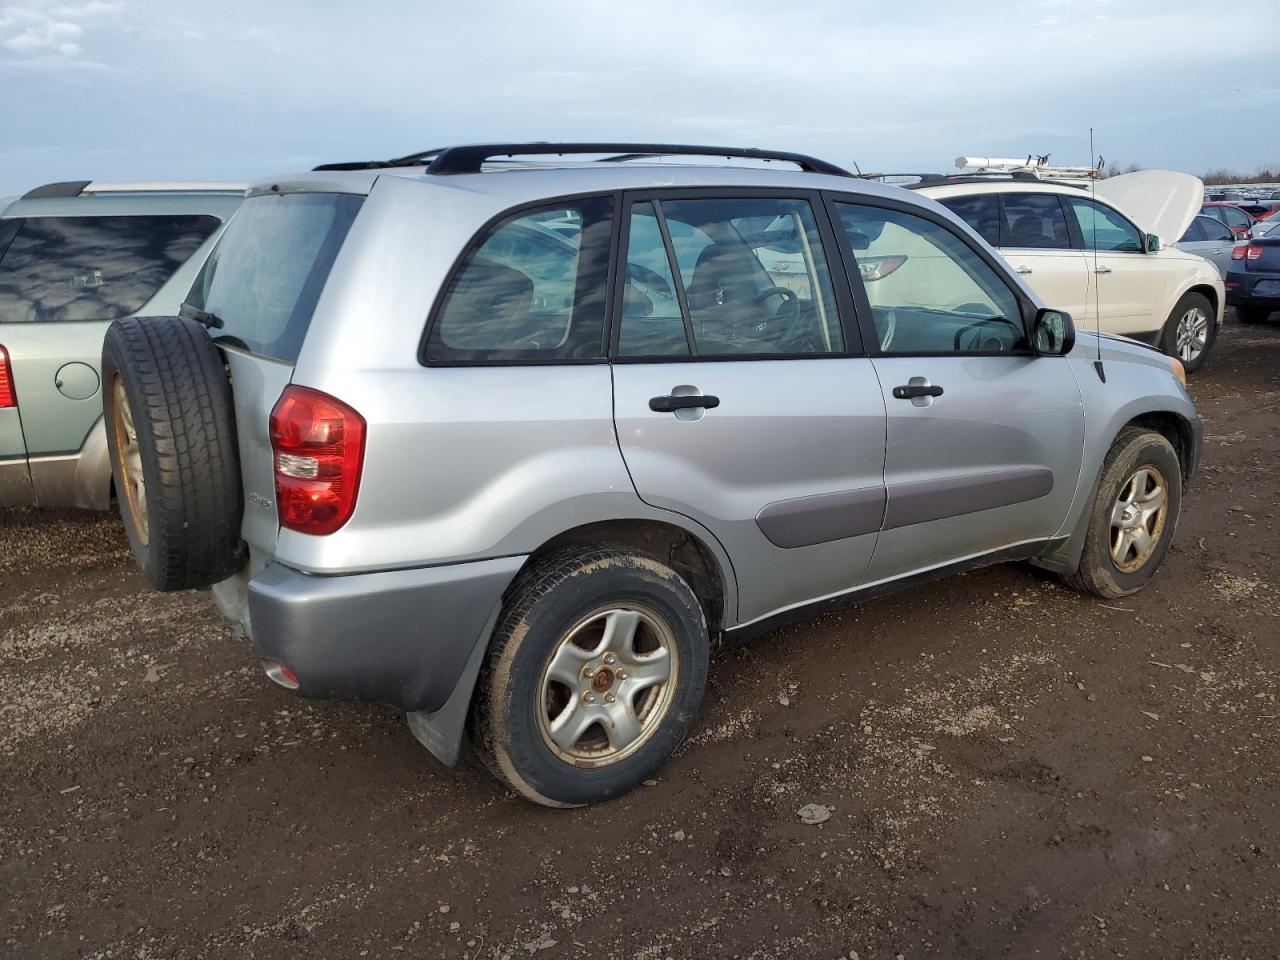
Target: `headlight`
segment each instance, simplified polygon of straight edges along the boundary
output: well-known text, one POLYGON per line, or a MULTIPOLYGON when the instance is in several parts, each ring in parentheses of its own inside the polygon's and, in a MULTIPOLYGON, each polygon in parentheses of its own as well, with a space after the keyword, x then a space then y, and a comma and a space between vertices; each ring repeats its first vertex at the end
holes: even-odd
POLYGON ((1170 364, 1171 370, 1176 379, 1179 381, 1185 390, 1187 386, 1187 381, 1185 368, 1182 362, 1178 358, 1172 357, 1166 357, 1170 364))

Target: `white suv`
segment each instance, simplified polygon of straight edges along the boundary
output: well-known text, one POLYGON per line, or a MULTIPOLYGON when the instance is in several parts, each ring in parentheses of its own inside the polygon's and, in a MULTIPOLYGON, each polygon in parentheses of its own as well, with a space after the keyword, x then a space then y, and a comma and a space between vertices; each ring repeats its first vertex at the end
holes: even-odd
POLYGON ((1204 258, 1164 245, 1180 239, 1202 203, 1203 183, 1189 175, 1164 171, 1144 171, 1100 180, 1087 186, 1041 179, 1034 174, 926 176, 914 188, 951 209, 995 247, 1044 300, 1071 313, 1079 326, 1140 339, 1180 359, 1189 373, 1197 369, 1208 354, 1221 327, 1226 293, 1219 272, 1204 258))

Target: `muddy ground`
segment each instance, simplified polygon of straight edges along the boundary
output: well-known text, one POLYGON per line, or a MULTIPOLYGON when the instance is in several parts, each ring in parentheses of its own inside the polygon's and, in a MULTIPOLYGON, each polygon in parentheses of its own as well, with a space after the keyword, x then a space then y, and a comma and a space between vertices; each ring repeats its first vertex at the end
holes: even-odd
POLYGON ((1143 594, 1111 604, 1082 597, 1022 565, 989 569, 780 630, 718 662, 695 735, 652 785, 597 809, 553 812, 510 797, 475 767, 443 768, 418 746, 394 711, 368 705, 302 702, 267 682, 245 645, 228 638, 206 594, 148 594, 112 516, 19 513, 0 516, 0 957, 621 957, 1035 957, 1270 958, 1280 956, 1280 607, 1276 505, 1280 487, 1280 324, 1251 329, 1229 321, 1216 355, 1192 387, 1207 426, 1205 461, 1165 568, 1143 594), (832 808, 828 822, 805 826, 796 811, 811 801, 832 808))

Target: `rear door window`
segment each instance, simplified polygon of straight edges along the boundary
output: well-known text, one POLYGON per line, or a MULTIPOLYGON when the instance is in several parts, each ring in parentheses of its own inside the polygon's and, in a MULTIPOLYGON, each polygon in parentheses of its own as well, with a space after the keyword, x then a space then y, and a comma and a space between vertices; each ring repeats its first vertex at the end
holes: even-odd
POLYGON ((346 194, 286 194, 255 197, 246 201, 231 220, 188 295, 187 302, 216 316, 221 322, 214 335, 254 353, 289 362, 296 360, 317 302, 339 250, 364 198, 346 194))
POLYGON ((628 357, 687 355, 705 357, 821 355, 844 352, 844 338, 818 226, 809 200, 786 198, 715 198, 642 202, 632 207, 619 353, 628 357))
POLYGON ((611 197, 596 197, 537 208, 502 220, 484 235, 455 272, 428 334, 425 357, 428 362, 517 363, 594 359, 604 357, 605 307, 614 202, 611 197))
POLYGON ((995 247, 1001 246, 999 198, 996 194, 944 198, 939 202, 965 221, 991 245, 995 247))
POLYGON ((1002 228, 1003 246, 1007 248, 1038 249, 1072 249, 1072 244, 1068 224, 1058 197, 1053 194, 1033 193, 1002 195, 1003 224, 1002 228))
POLYGON ((139 215, 135 216, 27 217, 9 243, 0 262, 0 323, 105 321, 126 317, 140 309, 219 226, 218 218, 206 215, 139 215))

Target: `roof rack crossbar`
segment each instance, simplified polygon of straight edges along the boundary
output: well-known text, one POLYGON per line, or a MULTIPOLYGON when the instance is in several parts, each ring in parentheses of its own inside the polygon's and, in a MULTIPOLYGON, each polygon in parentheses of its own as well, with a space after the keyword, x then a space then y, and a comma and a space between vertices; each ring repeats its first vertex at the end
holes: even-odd
POLYGON ((851 172, 831 163, 804 154, 761 149, 679 144, 630 143, 596 142, 576 143, 525 142, 464 145, 428 150, 389 160, 330 163, 317 166, 314 171, 367 170, 409 166, 426 165, 426 172, 435 176, 480 172, 487 161, 500 158, 527 156, 561 156, 603 154, 605 162, 620 162, 669 156, 702 156, 792 163, 805 172, 851 177, 851 172))

